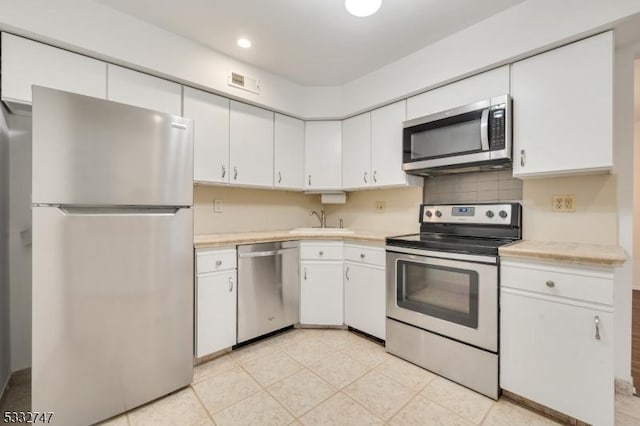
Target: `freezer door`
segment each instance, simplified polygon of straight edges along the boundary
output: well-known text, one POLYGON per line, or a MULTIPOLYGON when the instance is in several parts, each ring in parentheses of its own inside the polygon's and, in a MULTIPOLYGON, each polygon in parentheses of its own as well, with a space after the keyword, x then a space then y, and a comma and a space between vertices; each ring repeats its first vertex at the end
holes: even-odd
POLYGON ((69 426, 92 424, 142 404, 189 384, 192 380, 193 354, 193 278, 192 209, 136 210, 61 209, 54 207, 35 207, 33 215, 32 409, 38 411, 54 411, 53 424, 69 426))
POLYGON ((33 180, 32 203, 40 204, 188 206, 192 205, 193 179, 193 124, 191 120, 141 108, 37 86, 33 86, 33 180))

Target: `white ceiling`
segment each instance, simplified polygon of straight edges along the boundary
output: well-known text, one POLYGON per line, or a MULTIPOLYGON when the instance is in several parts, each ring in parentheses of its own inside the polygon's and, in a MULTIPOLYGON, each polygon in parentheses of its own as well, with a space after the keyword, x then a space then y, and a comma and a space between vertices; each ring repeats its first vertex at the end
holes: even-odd
POLYGON ((346 12, 343 0, 180 0, 95 0, 101 3, 197 42, 242 61, 249 63, 308 86, 341 85, 502 11, 525 0, 384 0, 378 13, 368 18, 356 18, 346 12), (254 46, 249 49, 242 49, 235 44, 239 37, 249 38, 254 46))

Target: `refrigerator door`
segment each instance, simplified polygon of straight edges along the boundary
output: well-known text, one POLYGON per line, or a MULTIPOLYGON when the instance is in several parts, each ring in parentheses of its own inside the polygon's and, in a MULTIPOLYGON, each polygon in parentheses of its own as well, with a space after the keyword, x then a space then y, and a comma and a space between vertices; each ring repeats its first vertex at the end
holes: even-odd
POLYGON ((62 209, 55 207, 34 207, 33 212, 33 256, 32 409, 36 411, 54 411, 53 424, 69 426, 92 424, 142 404, 187 385, 192 381, 193 363, 193 282, 192 209, 62 209))
POLYGON ((145 109, 33 85, 33 185, 32 202, 36 204, 185 206, 193 204, 193 124, 191 120, 145 109))

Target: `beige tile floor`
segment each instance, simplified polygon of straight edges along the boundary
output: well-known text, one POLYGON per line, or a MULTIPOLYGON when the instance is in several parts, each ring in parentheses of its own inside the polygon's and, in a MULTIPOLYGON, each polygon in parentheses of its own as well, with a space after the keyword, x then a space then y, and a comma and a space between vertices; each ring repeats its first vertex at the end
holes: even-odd
MULTIPOLYGON (((298 329, 247 346, 195 368, 193 385, 105 422, 103 426, 182 425, 186 426, 217 425, 382 425, 489 425, 502 426, 525 425, 553 425, 552 421, 504 400, 494 401, 386 353, 383 347, 356 334, 342 330, 298 329)), ((616 425, 640 425, 640 398, 623 397, 616 400, 616 425)), ((28 393, 16 386, 9 393, 0 411, 29 407, 28 393)))

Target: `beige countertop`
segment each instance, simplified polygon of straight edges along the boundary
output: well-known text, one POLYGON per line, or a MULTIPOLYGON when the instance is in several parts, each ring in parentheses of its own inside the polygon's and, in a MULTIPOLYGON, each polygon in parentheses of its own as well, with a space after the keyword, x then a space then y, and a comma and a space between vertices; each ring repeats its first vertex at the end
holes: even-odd
POLYGON ((196 249, 201 248, 207 248, 223 246, 247 244, 292 240, 338 240, 377 243, 384 246, 386 237, 404 234, 401 232, 388 232, 357 230, 350 234, 320 233, 322 232, 296 233, 292 233, 288 230, 280 230, 278 231, 242 232, 233 233, 203 234, 194 236, 194 246, 196 249))
POLYGON ((583 243, 551 242, 524 240, 498 248, 500 256, 534 260, 544 260, 578 264, 602 266, 621 266, 626 260, 626 256, 625 252, 621 247, 614 245, 589 244, 583 243))

